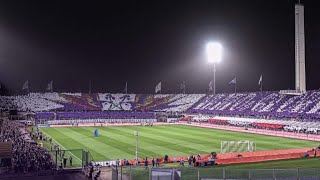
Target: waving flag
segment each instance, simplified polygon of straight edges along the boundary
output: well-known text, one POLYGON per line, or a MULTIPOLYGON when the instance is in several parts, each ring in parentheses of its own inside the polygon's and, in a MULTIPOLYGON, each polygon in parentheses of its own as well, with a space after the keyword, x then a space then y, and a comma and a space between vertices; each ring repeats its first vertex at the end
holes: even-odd
POLYGON ((183 81, 180 86, 180 89, 184 89, 185 87, 185 81, 183 81))
POLYGON ((229 84, 236 84, 237 83, 236 76, 234 79, 229 82, 229 84))
POLYGON ((47 86, 46 90, 49 91, 51 91, 52 93, 53 89, 53 81, 50 81, 47 86))
POLYGON ((262 81, 262 75, 261 75, 259 80, 258 85, 261 85, 262 81))
POLYGON ((22 90, 24 90, 29 89, 29 84, 28 79, 23 85, 22 90))
POLYGON ((128 86, 127 87, 127 82, 126 80, 125 89, 125 94, 127 94, 128 86))
POLYGON ((155 88, 155 93, 161 92, 161 82, 159 82, 157 86, 155 88))
POLYGON ((209 86, 209 91, 212 91, 213 89, 212 85, 213 81, 210 81, 209 86))
POLYGON ((183 81, 180 85, 180 89, 183 90, 184 95, 185 93, 185 87, 186 89, 185 81, 183 81))

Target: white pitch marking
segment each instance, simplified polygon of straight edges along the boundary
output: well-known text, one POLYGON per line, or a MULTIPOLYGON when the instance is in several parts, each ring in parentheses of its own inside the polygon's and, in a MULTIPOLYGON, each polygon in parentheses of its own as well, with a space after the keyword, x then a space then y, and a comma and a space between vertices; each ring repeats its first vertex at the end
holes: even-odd
MULTIPOLYGON (((47 132, 41 131, 42 132, 45 134, 47 134, 45 135, 49 137, 53 139, 52 140, 56 142, 58 145, 66 150, 68 150, 68 149, 63 146, 57 141, 46 133, 47 132)), ((71 154, 77 159, 81 162, 83 161, 80 159, 75 155, 71 152, 69 151, 70 155, 71 154)))

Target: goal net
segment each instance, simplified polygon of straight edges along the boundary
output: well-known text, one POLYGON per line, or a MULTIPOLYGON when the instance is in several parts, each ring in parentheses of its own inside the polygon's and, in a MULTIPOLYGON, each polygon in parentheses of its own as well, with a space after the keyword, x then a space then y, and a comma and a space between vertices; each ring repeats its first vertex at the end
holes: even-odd
POLYGON ((253 141, 245 140, 243 141, 221 141, 221 153, 241 152, 252 152, 256 150, 256 143, 253 141))

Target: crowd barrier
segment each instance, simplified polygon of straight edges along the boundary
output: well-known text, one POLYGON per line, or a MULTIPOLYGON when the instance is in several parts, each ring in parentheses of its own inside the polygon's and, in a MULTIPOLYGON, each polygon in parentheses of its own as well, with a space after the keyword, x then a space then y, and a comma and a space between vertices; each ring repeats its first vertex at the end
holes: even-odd
MULTIPOLYGON (((270 150, 251 152, 231 153, 221 154, 217 154, 215 161, 215 165, 223 165, 243 163, 249 163, 269 161, 277 160, 294 159, 306 157, 306 158, 311 157, 320 157, 320 151, 315 148, 300 148, 298 149, 290 149, 274 150, 270 150), (305 155, 308 154, 308 157, 305 155), (315 151, 317 151, 316 153, 315 155, 315 151)), ((167 163, 176 163, 182 160, 187 164, 188 156, 176 156, 174 157, 168 157, 168 161, 165 161, 164 157, 160 157, 159 160, 160 164, 167 163)), ((198 166, 202 166, 208 163, 211 158, 211 154, 203 154, 199 156, 201 156, 201 160, 196 160, 198 166)), ((138 164, 143 166, 145 161, 146 160, 139 158, 138 162, 134 159, 128 160, 130 165, 134 165, 138 164)), ((101 161, 96 163, 102 166, 107 166, 116 165, 116 161, 101 161)), ((148 158, 148 164, 152 164, 152 158, 148 158)), ((122 160, 120 160, 120 164, 124 165, 122 160)))
POLYGON ((174 174, 167 170, 169 168, 151 168, 147 171, 144 167, 134 166, 130 166, 126 167, 119 167, 116 176, 119 177, 126 177, 122 179, 135 180, 144 180, 157 179, 168 180, 181 179, 204 180, 245 180, 243 179, 252 180, 294 180, 320 180, 320 168, 302 168, 280 169, 246 169, 224 168, 199 168, 181 167, 177 167, 171 170, 171 172, 178 172, 174 174), (167 173, 160 173, 165 172, 167 173))

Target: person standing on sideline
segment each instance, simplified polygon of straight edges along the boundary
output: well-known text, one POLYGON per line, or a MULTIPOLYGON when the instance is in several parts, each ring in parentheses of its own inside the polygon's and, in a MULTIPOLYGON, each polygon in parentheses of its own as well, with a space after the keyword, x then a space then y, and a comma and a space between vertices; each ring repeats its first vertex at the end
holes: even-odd
POLYGON ((184 160, 185 159, 181 158, 180 163, 181 166, 184 166, 184 160))
POLYGON ((194 155, 192 160, 194 168, 196 165, 196 159, 195 155, 194 155))
POLYGON ((152 162, 152 167, 156 166, 155 165, 155 161, 153 157, 152 162))
POLYGON ((149 168, 148 167, 148 161, 146 156, 145 160, 144 165, 145 163, 145 169, 149 168))
POLYGON ((191 167, 192 159, 193 159, 190 155, 188 158, 188 167, 191 167))
POLYGON ((70 156, 69 159, 70 166, 72 167, 72 156, 70 156))
POLYGON ((67 158, 63 158, 63 162, 64 168, 66 168, 67 160, 67 158))
POLYGON ((156 166, 159 166, 159 158, 156 158, 156 166))

